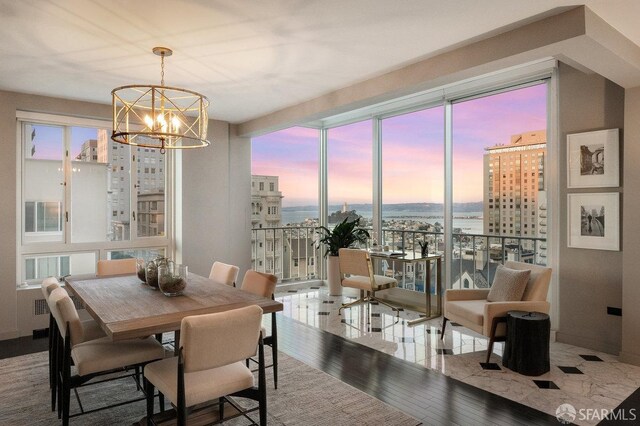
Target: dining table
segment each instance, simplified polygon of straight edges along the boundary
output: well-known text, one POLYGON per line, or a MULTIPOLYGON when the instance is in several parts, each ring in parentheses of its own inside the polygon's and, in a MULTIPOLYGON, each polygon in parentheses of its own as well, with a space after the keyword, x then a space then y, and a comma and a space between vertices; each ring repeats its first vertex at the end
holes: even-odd
MULTIPOLYGON (((187 285, 182 295, 170 297, 141 281, 136 274, 107 276, 70 276, 65 279, 67 290, 76 297, 112 341, 117 341, 144 337, 169 332, 175 332, 176 351, 178 347, 181 320, 188 316, 223 312, 251 305, 256 305, 262 308, 264 313, 275 313, 283 310, 283 304, 270 298, 262 297, 193 273, 189 273, 187 285)), ((275 332, 275 321, 272 321, 272 333, 275 332)))

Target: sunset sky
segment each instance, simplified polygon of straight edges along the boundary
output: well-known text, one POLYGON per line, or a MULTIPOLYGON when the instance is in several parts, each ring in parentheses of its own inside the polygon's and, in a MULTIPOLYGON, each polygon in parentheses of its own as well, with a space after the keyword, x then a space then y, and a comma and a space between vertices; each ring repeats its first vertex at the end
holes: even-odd
MULTIPOLYGON (((454 202, 467 202, 482 201, 484 148, 498 144, 508 144, 512 135, 546 128, 546 84, 535 86, 453 104, 453 144, 454 202)), ((443 202, 444 184, 444 107, 438 107, 382 120, 383 190, 383 203, 443 202)), ((318 205, 318 130, 294 127, 252 139, 252 174, 279 176, 280 189, 284 195, 283 206, 318 205)), ((328 130, 328 159, 329 171, 328 194, 330 204, 355 203, 372 203, 372 124, 370 120, 328 130)))

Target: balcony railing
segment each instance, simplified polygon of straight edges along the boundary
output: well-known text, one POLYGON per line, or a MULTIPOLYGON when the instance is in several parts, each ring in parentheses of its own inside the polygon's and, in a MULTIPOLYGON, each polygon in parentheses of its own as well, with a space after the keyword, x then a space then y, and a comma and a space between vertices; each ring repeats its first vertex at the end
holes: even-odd
POLYGON ((267 228, 252 229, 252 265, 255 270, 273 274, 279 278, 279 282, 319 279, 319 261, 320 251, 312 244, 317 235, 315 227, 271 227, 267 228))
MULTIPOLYGON (((452 266, 451 283, 447 283, 447 288, 488 288, 492 280, 497 266, 508 260, 512 260, 542 265, 546 264, 546 238, 477 234, 454 233, 452 253, 450 260, 452 266)), ((323 276, 320 260, 325 248, 317 249, 313 243, 317 238, 317 227, 273 227, 267 228, 252 229, 252 265, 255 270, 276 275, 280 282, 319 279, 323 276)), ((383 229, 380 241, 394 251, 420 253, 420 242, 428 242, 430 253, 444 254, 444 232, 392 229, 383 229)))

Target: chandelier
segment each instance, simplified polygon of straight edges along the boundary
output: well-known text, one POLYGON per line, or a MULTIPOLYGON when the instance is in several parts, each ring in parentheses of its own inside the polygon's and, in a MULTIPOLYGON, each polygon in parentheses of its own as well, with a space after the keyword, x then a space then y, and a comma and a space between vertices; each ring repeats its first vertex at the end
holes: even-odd
POLYGON ((159 149, 162 154, 168 149, 179 149, 204 147, 209 145, 207 138, 208 112, 209 101, 206 97, 196 92, 180 88, 164 86, 164 58, 172 55, 172 50, 164 47, 155 47, 152 52, 161 57, 161 85, 128 85, 112 89, 113 125, 111 140, 123 144, 159 149))

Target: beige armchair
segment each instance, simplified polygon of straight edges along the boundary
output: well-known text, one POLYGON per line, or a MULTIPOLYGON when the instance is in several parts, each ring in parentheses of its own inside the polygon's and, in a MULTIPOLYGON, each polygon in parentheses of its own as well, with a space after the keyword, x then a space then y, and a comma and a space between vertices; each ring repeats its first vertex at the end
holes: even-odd
POLYGON ((446 291, 444 295, 444 315, 441 336, 443 340, 447 321, 452 321, 483 335, 489 337, 489 341, 486 362, 489 362, 493 347, 494 341, 504 341, 506 333, 506 313, 513 310, 548 313, 550 307, 547 296, 552 270, 546 267, 521 262, 507 261, 504 266, 511 269, 531 271, 524 293, 520 301, 494 302, 488 302, 487 299, 490 289, 451 289, 446 291))

